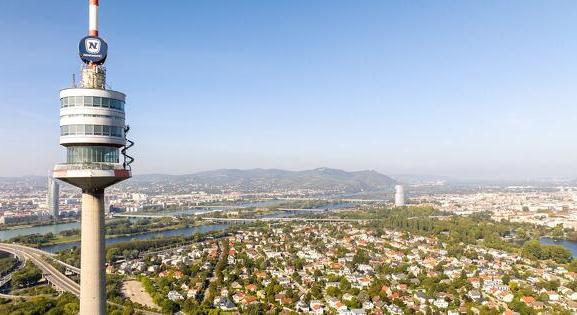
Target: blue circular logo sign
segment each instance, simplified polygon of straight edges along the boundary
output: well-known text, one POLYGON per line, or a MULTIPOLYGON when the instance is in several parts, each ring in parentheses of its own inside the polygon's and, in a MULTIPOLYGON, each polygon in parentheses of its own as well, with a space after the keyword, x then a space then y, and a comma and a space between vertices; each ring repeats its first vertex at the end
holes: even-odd
POLYGON ((86 63, 102 64, 105 62, 107 55, 107 43, 102 39, 98 37, 92 36, 87 36, 82 39, 79 44, 79 55, 82 61, 86 63))

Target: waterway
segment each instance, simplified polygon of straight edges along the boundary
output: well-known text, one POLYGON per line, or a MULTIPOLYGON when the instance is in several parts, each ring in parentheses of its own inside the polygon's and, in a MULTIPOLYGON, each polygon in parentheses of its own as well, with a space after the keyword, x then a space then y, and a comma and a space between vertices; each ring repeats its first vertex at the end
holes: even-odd
POLYGON ((547 237, 543 237, 540 239, 540 243, 546 245, 560 245, 564 247, 569 250, 572 254, 573 257, 577 257, 577 243, 576 241, 566 240, 559 240, 547 237))
MULTIPOLYGON (((204 233, 224 230, 231 225, 225 224, 208 224, 204 225, 163 231, 151 232, 133 235, 117 237, 106 239, 106 245, 134 240, 144 240, 162 237, 185 236, 189 236, 198 233, 204 233)), ((65 223, 41 226, 29 227, 0 231, 0 241, 4 241, 17 236, 33 234, 45 234, 50 232, 54 234, 69 230, 80 228, 80 222, 73 222, 71 223, 65 223)), ((194 209, 179 210, 172 212, 162 212, 162 214, 169 214, 179 215, 186 214, 191 215, 198 214, 202 214, 215 211, 227 211, 236 209, 212 208, 196 208, 194 209)), ((43 250, 50 252, 57 252, 79 246, 80 242, 70 242, 42 247, 43 250)), ((276 211, 260 217, 278 217, 298 215, 303 213, 298 211, 292 212, 276 211)), ((261 201, 257 202, 239 204, 241 206, 269 206, 284 201, 261 201)), ((318 209, 331 210, 349 207, 351 203, 338 203, 326 205, 318 209)))
MULTIPOLYGON (((156 232, 151 232, 140 234, 110 238, 105 240, 105 244, 109 245, 121 242, 125 242, 135 240, 145 240, 162 237, 185 236, 190 236, 197 233, 205 233, 215 231, 221 231, 231 226, 226 224, 212 224, 208 225, 204 225, 156 232)), ((53 253, 80 246, 80 241, 75 242, 71 242, 41 247, 42 250, 53 253)))
MULTIPOLYGON (((18 228, 3 230, 0 231, 0 241, 5 241, 14 237, 33 234, 45 234, 50 233, 57 234, 61 232, 80 228, 80 222, 72 222, 70 223, 62 223, 18 228)), ((233 208, 195 208, 191 209, 163 211, 159 214, 166 215, 195 215, 204 214, 216 211, 221 211, 236 210, 233 208)), ((264 200, 266 201, 245 202, 237 204, 234 206, 243 207, 263 207, 278 204, 285 201, 273 200, 264 200)))
POLYGON ((62 223, 46 225, 19 228, 4 230, 0 231, 0 241, 4 241, 10 239, 14 237, 19 236, 34 234, 45 234, 50 233, 57 234, 63 231, 71 230, 80 228, 80 222, 71 222, 69 223, 62 223))
MULTIPOLYGON (((76 229, 80 229, 80 222, 71 222, 69 223, 60 223, 47 225, 27 227, 4 230, 0 231, 0 241, 5 241, 17 236, 21 236, 35 234, 41 234, 41 235, 49 233, 58 234, 61 232, 76 229)), ((200 214, 205 213, 212 211, 221 211, 223 210, 213 209, 208 210, 206 209, 190 209, 189 214, 196 212, 200 214)), ((137 218, 132 218, 129 220, 142 220, 137 218)))
MULTIPOLYGON (((148 232, 140 234, 130 235, 111 238, 105 240, 105 244, 106 246, 117 243, 135 240, 145 240, 162 237, 189 236, 197 233, 201 234, 216 231, 222 231, 231 226, 230 224, 207 224, 203 225, 169 230, 153 232, 148 232)), ((49 252, 54 253, 75 247, 80 246, 80 241, 70 242, 40 247, 41 249, 49 252)), ((287 213, 279 211, 260 216, 264 218, 289 216, 297 214, 299 212, 287 213)), ((215 211, 222 211, 220 210, 212 210, 215 211)))

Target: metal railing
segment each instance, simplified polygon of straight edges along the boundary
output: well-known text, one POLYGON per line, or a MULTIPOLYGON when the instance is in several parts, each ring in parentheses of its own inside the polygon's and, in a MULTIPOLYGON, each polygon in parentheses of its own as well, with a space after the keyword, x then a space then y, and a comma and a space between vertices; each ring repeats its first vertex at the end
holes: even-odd
POLYGON ((94 162, 90 163, 60 163, 55 166, 54 170, 124 170, 123 165, 116 163, 111 163, 94 162))

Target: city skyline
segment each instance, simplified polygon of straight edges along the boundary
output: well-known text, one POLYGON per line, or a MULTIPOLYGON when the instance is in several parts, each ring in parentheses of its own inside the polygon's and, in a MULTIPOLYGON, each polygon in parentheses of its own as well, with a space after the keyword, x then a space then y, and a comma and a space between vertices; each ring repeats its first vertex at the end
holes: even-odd
MULTIPOLYGON (((180 2, 170 6, 148 3, 137 6, 115 1, 103 8, 103 33, 111 48, 108 64, 114 70, 109 79, 113 89, 127 90, 129 110, 137 144, 134 150, 138 174, 157 173, 179 174, 212 169, 235 168, 275 168, 295 170, 328 167, 350 170, 373 169, 388 175, 404 173, 499 179, 555 176, 568 178, 577 177, 572 165, 577 153, 571 146, 577 111, 574 72, 577 46, 574 42, 575 3, 559 1, 554 7, 540 2, 436 3, 420 5, 372 2, 350 4, 329 2, 271 4, 257 1, 246 3, 225 2, 218 4, 180 2), (155 23, 149 23, 154 11, 155 23)), ((0 3, 0 34, 11 47, 0 51, 0 58, 6 61, 0 76, 0 142, 18 155, 4 155, 0 161, 0 176, 43 175, 64 156, 58 147, 57 110, 59 103, 54 91, 70 85, 79 68, 74 45, 85 29, 84 3, 43 3, 20 1, 0 3)))

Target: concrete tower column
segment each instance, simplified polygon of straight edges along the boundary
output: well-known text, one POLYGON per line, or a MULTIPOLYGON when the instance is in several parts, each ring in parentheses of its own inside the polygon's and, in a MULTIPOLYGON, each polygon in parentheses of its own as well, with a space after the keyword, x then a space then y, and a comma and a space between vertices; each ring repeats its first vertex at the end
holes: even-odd
POLYGON ((81 251, 80 298, 80 315, 106 315, 106 309, 105 275, 104 232, 104 189, 96 189, 91 191, 84 190, 82 196, 81 235, 81 251))

